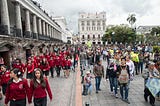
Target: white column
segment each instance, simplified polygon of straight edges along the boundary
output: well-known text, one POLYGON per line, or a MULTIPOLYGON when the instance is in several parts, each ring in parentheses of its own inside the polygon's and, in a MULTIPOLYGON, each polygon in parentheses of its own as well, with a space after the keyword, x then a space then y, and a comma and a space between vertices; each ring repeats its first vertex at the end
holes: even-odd
POLYGON ((21 14, 20 4, 17 2, 15 2, 15 8, 16 16, 16 20, 15 20, 16 22, 15 26, 16 24, 16 36, 22 37, 22 27, 21 14))
POLYGON ((25 26, 26 31, 30 31, 29 32, 31 31, 30 22, 30 15, 29 10, 27 10, 25 11, 26 15, 26 23, 25 24, 26 28, 25 26))
POLYGON ((51 37, 51 27, 52 26, 48 25, 48 36, 51 37))
POLYGON ((48 36, 48 24, 46 22, 46 36, 48 36))
POLYGON ((8 5, 7 0, 1 0, 0 10, 1 16, 1 26, 2 24, 1 29, 1 30, 5 31, 1 33, 5 34, 9 35, 10 33, 10 23, 9 18, 8 5))
POLYGON ((38 20, 38 32, 41 36, 42 32, 42 25, 40 17, 38 20))
POLYGON ((36 33, 37 35, 37 20, 36 17, 37 19, 36 15, 33 15, 33 33, 36 33))
POLYGON ((46 30, 45 32, 46 29, 45 28, 46 24, 45 26, 45 21, 43 21, 43 33, 42 31, 43 35, 46 35, 46 30))

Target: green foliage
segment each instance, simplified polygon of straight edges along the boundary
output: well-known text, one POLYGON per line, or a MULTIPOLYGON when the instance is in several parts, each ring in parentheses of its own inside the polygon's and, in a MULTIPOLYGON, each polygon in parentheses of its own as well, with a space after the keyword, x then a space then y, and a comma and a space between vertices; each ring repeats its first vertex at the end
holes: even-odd
POLYGON ((146 37, 146 43, 148 43, 156 45, 159 43, 160 43, 160 27, 154 27, 154 29, 153 27, 150 33, 151 34, 145 35, 146 37))
POLYGON ((119 42, 126 43, 134 43, 136 36, 136 35, 133 29, 129 28, 128 26, 120 25, 121 26, 117 26, 110 28, 107 29, 103 37, 102 36, 102 41, 116 42, 121 43, 119 42))
POLYGON ((153 29, 152 27, 151 35, 154 35, 157 34, 155 35, 160 34, 160 27, 154 27, 153 29))
POLYGON ((157 52, 156 51, 160 52, 160 46, 153 46, 153 52, 157 52))

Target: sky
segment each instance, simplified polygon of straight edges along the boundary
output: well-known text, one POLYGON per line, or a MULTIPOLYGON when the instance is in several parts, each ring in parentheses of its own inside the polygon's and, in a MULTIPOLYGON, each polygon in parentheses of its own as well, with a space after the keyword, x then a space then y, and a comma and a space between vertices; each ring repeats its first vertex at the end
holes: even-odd
POLYGON ((106 20, 107 25, 111 25, 128 24, 128 23, 126 20, 129 15, 134 13, 136 16, 137 21, 136 22, 135 26, 137 27, 143 25, 160 25, 160 0, 34 0, 40 3, 43 9, 47 10, 45 11, 47 12, 54 17, 57 16, 63 16, 66 18, 69 29, 74 31, 74 33, 78 33, 78 14, 79 12, 94 13, 98 13, 103 11, 107 12, 106 13, 107 22, 106 20))

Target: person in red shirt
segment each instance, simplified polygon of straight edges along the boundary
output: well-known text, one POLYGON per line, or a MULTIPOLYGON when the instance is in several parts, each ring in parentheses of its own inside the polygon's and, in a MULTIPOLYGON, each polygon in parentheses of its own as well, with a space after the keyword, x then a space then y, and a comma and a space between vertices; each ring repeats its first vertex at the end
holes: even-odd
POLYGON ((70 73, 71 66, 72 64, 71 65, 71 60, 69 56, 66 58, 66 68, 67 66, 66 70, 67 68, 66 73, 66 77, 69 77, 70 73))
POLYGON ((54 69, 55 65, 52 55, 49 60, 50 71, 51 73, 51 77, 54 78, 54 69))
POLYGON ((27 97, 28 101, 30 103, 32 102, 30 101, 29 100, 32 100, 29 97, 31 97, 30 94, 30 90, 26 79, 22 79, 21 76, 22 72, 18 69, 16 68, 12 70, 11 71, 10 78, 11 76, 11 78, 8 83, 5 96, 6 96, 5 99, 5 106, 8 106, 8 102, 10 102, 10 106, 26 106, 26 95, 28 98, 27 97))
MULTIPOLYGON (((21 62, 21 59, 17 58, 15 63, 13 64, 13 68, 17 68, 23 73, 24 73, 25 69, 25 65, 21 62)), ((22 74, 22 75, 23 75, 24 74, 22 74)))
POLYGON ((8 81, 10 80, 10 71, 6 69, 8 68, 4 65, 2 65, 1 68, 1 78, 2 92, 4 96, 6 91, 8 81))
POLYGON ((49 76, 49 72, 50 68, 49 64, 46 58, 43 58, 40 66, 44 76, 49 76))
POLYGON ((27 73, 26 72, 27 76, 26 74, 27 79, 31 79, 33 75, 34 67, 34 62, 33 64, 31 59, 28 59, 27 62, 26 66, 25 64, 25 69, 27 73))
POLYGON ((32 95, 34 99, 33 103, 34 101, 34 106, 47 106, 47 91, 50 99, 51 101, 52 99, 52 93, 50 87, 50 86, 46 77, 43 77, 43 73, 40 68, 36 68, 34 71, 33 76, 33 80, 31 80, 30 85, 31 96, 29 101, 32 101, 32 95))
POLYGON ((63 59, 60 59, 59 54, 57 54, 54 60, 55 64, 55 68, 57 75, 57 77, 60 77, 61 64, 61 60, 63 59))

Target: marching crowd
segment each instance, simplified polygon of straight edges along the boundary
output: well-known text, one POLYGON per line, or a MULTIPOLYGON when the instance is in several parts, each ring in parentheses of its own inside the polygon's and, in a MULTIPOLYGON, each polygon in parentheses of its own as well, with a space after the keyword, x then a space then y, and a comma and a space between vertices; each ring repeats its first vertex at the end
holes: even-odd
POLYGON ((98 45, 90 47, 83 45, 79 45, 75 46, 69 47, 67 46, 57 47, 51 52, 47 51, 38 55, 32 55, 26 59, 26 63, 23 63, 20 58, 16 58, 12 62, 10 67, 5 65, 5 62, 2 62, 3 58, 0 59, 0 84, 2 92, 1 99, 3 94, 5 104, 4 102, 5 106, 8 106, 9 103, 12 106, 26 106, 26 100, 28 100, 28 103, 34 103, 34 106, 47 106, 47 93, 49 96, 50 100, 52 100, 52 94, 48 80, 49 74, 53 79, 56 74, 59 78, 62 70, 63 70, 65 78, 68 78, 70 74, 70 71, 74 71, 79 58, 80 58, 80 64, 83 88, 83 95, 87 95, 92 93, 93 86, 92 83, 92 79, 95 79, 95 89, 98 94, 101 90, 100 86, 101 84, 101 79, 104 78, 109 81, 110 87, 110 92, 117 98, 119 98, 118 92, 119 90, 120 97, 125 103, 131 104, 128 98, 130 85, 131 81, 133 80, 135 75, 139 75, 141 74, 144 79, 145 88, 144 89, 144 98, 147 102, 149 96, 149 101, 152 106, 156 105, 155 104, 155 97, 160 97, 160 92, 154 97, 146 85, 146 84, 150 78, 155 78, 160 79, 160 53, 156 51, 154 53, 151 45, 148 46, 140 45, 133 47, 129 46, 125 47, 124 45, 108 45, 102 46, 98 45), (105 63, 105 67, 103 66, 102 61, 105 63))
POLYGON ((128 98, 130 85, 131 81, 134 80, 134 76, 136 75, 140 75, 144 78, 145 78, 144 82, 145 86, 144 91, 144 98, 146 102, 148 101, 148 97, 149 97, 149 101, 152 106, 155 106, 155 99, 157 96, 159 101, 160 99, 160 90, 159 93, 155 96, 154 96, 146 85, 148 79, 152 78, 156 78, 160 80, 160 53, 157 51, 153 52, 153 49, 151 45, 148 46, 140 45, 134 47, 128 46, 129 47, 125 47, 122 45, 109 45, 105 46, 102 46, 104 47, 98 46, 89 48, 85 48, 81 49, 80 56, 81 69, 82 75, 81 73, 83 86, 83 91, 82 95, 86 95, 91 94, 93 86, 92 83, 91 79, 95 78, 95 88, 97 94, 100 90, 101 91, 100 87, 101 79, 105 76, 106 79, 109 80, 110 86, 110 92, 117 98, 119 98, 118 95, 118 89, 119 91, 120 97, 123 101, 129 104, 130 104, 130 102, 128 98), (104 61, 105 67, 102 64, 102 60, 104 61), (106 70, 104 70, 105 68, 106 66, 106 70), (84 71, 87 70, 86 72, 84 71))
POLYGON ((7 105, 10 104, 10 106, 26 106, 26 100, 28 100, 29 105, 33 100, 34 106, 47 106, 47 92, 51 101, 53 99, 52 94, 50 86, 48 80, 49 74, 53 79, 55 76, 55 71, 58 78, 59 77, 60 77, 61 72, 63 69, 64 77, 68 78, 71 70, 74 71, 76 64, 78 60, 78 52, 75 51, 75 48, 67 48, 67 46, 61 46, 63 47, 54 48, 54 52, 49 52, 47 51, 38 55, 31 55, 31 56, 27 58, 26 63, 23 63, 20 58, 15 58, 14 62, 13 60, 10 67, 5 65, 5 61, 4 63, 2 58, 1 57, 2 61, 0 65, 0 86, 3 94, 0 95, 2 100, 2 97, 4 97, 4 102, 5 106, 9 106, 7 105))

